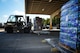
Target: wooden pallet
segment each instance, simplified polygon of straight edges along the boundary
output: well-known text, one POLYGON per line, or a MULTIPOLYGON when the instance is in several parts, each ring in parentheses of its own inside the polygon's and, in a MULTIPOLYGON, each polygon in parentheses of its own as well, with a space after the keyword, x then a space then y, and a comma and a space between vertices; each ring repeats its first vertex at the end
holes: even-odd
POLYGON ((74 49, 66 45, 59 42, 60 47, 61 47, 70 51, 74 53, 80 53, 80 50, 74 49))

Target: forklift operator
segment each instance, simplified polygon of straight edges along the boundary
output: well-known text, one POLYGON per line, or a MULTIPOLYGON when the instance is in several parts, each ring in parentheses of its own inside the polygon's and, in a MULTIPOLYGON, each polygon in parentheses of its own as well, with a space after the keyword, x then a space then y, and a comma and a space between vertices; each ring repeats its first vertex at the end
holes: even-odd
POLYGON ((18 20, 17 25, 19 28, 22 28, 23 22, 22 23, 21 18, 16 19, 18 20))

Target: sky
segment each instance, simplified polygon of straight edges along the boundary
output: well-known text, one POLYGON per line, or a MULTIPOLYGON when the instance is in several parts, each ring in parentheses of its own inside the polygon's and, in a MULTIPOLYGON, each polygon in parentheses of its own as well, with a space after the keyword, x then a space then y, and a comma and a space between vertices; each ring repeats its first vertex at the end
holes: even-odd
MULTIPOLYGON (((25 9, 24 4, 24 0, 0 0, 0 22, 4 23, 5 22, 6 22, 9 16, 12 15, 17 15, 15 14, 20 15, 24 15, 24 10, 25 12, 24 7, 25 9)), ((35 18, 35 16, 38 16, 46 19, 51 17, 48 15, 40 15, 32 14, 34 15, 30 14, 27 14, 28 17, 29 15, 31 19, 35 18)))

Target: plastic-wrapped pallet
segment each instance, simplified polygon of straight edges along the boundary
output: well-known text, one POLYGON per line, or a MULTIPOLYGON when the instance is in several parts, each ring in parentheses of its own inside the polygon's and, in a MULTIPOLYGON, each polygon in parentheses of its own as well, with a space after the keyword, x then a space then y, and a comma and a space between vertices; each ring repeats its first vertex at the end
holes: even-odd
POLYGON ((74 49, 80 49, 80 6, 77 4, 79 4, 79 0, 70 0, 70 1, 63 5, 61 9, 61 17, 60 22, 61 20, 60 25, 60 42, 74 49))
POLYGON ((72 6, 73 5, 77 4, 79 1, 77 0, 71 0, 69 1, 65 4, 62 6, 61 11, 72 6))

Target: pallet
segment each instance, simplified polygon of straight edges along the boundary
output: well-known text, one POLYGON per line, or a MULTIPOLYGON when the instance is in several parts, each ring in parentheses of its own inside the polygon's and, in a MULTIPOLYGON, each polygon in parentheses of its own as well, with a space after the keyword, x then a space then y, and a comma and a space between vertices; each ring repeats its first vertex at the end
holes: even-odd
POLYGON ((74 49, 66 45, 59 42, 60 47, 61 47, 72 52, 73 53, 80 53, 80 50, 74 49))

